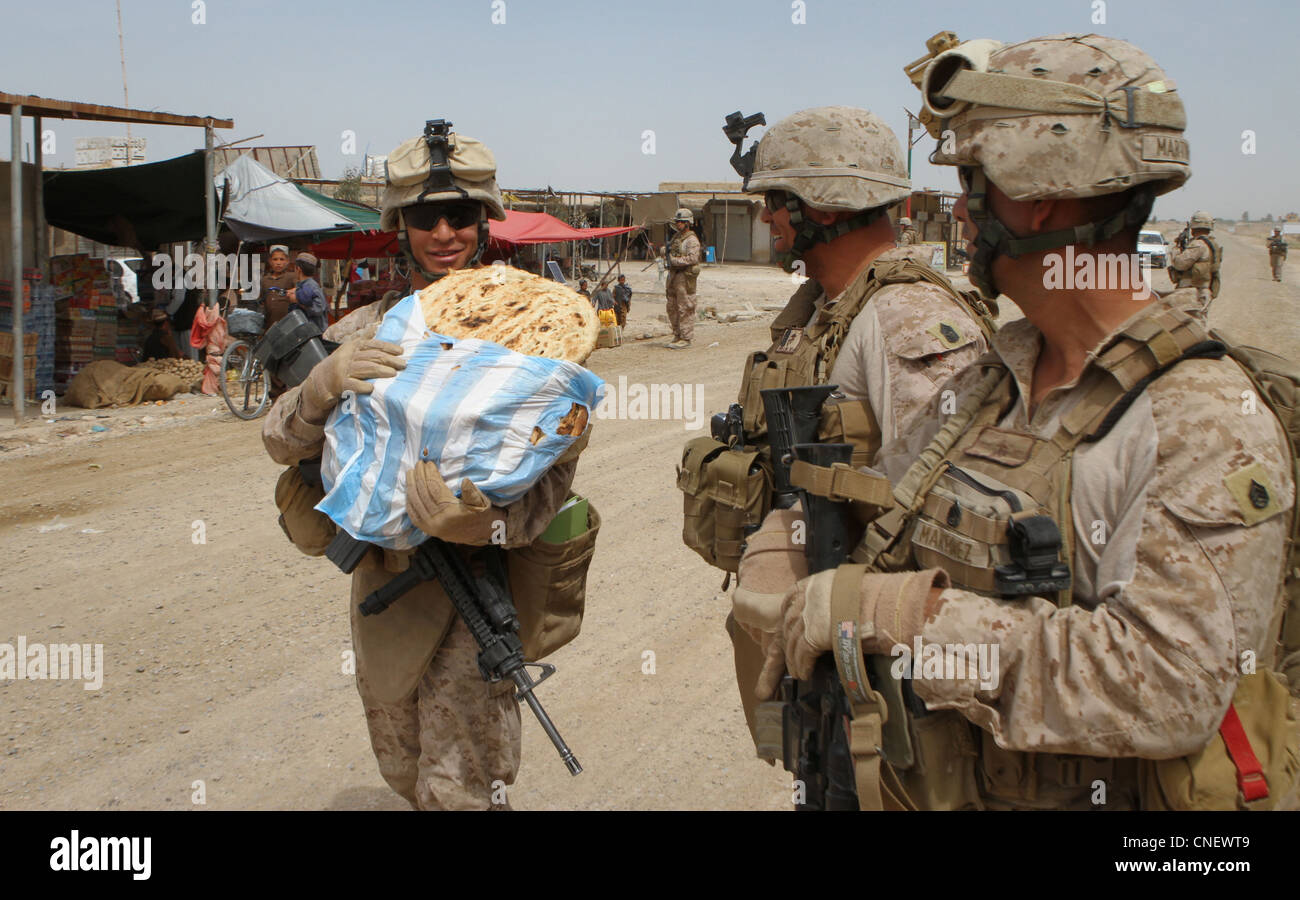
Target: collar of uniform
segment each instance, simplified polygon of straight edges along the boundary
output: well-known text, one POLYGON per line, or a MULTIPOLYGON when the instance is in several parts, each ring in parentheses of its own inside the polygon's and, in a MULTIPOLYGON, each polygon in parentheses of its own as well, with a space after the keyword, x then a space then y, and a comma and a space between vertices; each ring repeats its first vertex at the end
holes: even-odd
MULTIPOLYGON (((1010 372, 1017 386, 1016 412, 1019 420, 1028 421, 1028 399, 1031 395, 1033 373, 1042 348, 1042 333, 1028 318, 1021 318, 1002 326, 992 339, 992 349, 1010 372)), ((1118 334, 1138 320, 1151 316, 1168 307, 1179 309, 1199 308, 1195 289, 1185 289, 1157 298, 1155 302, 1144 306, 1129 318, 1117 326, 1090 351, 1078 377, 1052 388, 1041 400, 1036 415, 1039 419, 1051 413, 1052 408, 1060 398, 1077 387, 1093 368, 1093 363, 1103 350, 1111 344, 1118 334)))

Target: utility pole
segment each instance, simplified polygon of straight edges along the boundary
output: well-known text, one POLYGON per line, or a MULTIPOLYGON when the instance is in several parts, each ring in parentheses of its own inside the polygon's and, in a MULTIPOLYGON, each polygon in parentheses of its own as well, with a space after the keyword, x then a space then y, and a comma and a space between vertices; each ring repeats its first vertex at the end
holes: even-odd
MULTIPOLYGON (((910 182, 912 177, 912 148, 929 133, 923 128, 919 119, 905 108, 908 118, 907 174, 910 182), (913 134, 918 128, 922 133, 914 141, 913 134)), ((910 192, 906 204, 906 215, 910 218, 912 214, 912 201, 910 192)))
MULTIPOLYGON (((124 107, 130 108, 127 86, 127 78, 125 61, 121 6, 121 0, 117 0, 116 4, 117 20, 124 98, 124 107)), ((129 166, 132 162, 131 147, 131 131, 129 121, 126 125, 126 149, 125 164, 129 166)))

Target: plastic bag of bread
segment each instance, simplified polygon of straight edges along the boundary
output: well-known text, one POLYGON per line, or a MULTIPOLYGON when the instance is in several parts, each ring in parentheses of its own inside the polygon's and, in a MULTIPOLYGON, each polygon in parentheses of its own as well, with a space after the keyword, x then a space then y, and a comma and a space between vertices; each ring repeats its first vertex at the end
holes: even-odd
POLYGON ((605 383, 578 363, 595 348, 596 316, 586 298, 559 284, 497 265, 449 274, 420 293, 406 297, 386 313, 375 338, 402 345, 408 366, 395 377, 376 380, 373 394, 345 398, 328 419, 321 474, 328 493, 316 507, 356 538, 396 550, 415 546, 425 539, 406 514, 405 476, 418 460, 434 461, 448 488, 458 495, 466 477, 496 505, 506 505, 521 497, 564 452, 586 432, 605 383))

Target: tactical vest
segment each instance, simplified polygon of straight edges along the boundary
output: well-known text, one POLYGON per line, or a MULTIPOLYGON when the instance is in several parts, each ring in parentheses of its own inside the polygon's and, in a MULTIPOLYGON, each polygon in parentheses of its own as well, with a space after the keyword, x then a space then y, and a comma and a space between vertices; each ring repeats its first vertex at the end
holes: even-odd
POLYGON ((1268 248, 1270 256, 1286 256, 1289 248, 1286 239, 1279 237, 1270 237, 1268 241, 1268 248))
MULTIPOLYGON (((683 246, 689 236, 694 235, 690 229, 686 229, 672 238, 669 243, 668 256, 682 256, 684 252, 683 246)), ((698 275, 701 269, 699 262, 687 265, 673 265, 670 259, 667 264, 672 272, 683 272, 693 275, 698 275)))
MULTIPOLYGON (((940 273, 911 259, 876 260, 831 306, 815 306, 822 289, 810 279, 800 287, 771 325, 772 347, 749 355, 738 399, 743 408, 744 449, 736 449, 709 435, 688 441, 678 473, 678 486, 684 495, 683 541, 711 564, 730 573, 737 571, 746 536, 758 527, 772 506, 773 476, 761 391, 765 389, 826 384, 853 320, 876 292, 888 285, 926 281, 942 288, 965 315, 974 317, 988 338, 994 332, 996 311, 971 292, 960 292, 940 273)), ((868 401, 841 397, 825 401, 819 428, 819 441, 854 445, 852 467, 866 465, 879 449, 882 433, 868 401)), ((875 490, 861 488, 861 480, 850 467, 840 467, 823 479, 818 472, 807 482, 801 477, 807 466, 791 474, 795 485, 825 488, 839 498, 877 504, 881 499, 875 490)), ((950 336, 937 333, 938 340, 954 349, 964 344, 955 332, 950 336)))
POLYGON ((1210 259, 1196 261, 1179 279, 1179 287, 1209 288, 1212 297, 1217 297, 1219 293, 1220 283, 1219 275, 1223 256, 1222 248, 1207 235, 1198 235, 1193 240, 1203 241, 1210 251, 1210 259))
MULTIPOLYGON (((771 325, 772 344, 766 352, 755 352, 748 358, 739 397, 744 413, 744 428, 747 439, 763 443, 767 428, 760 394, 764 389, 826 384, 853 321, 875 293, 887 285, 926 282, 940 287, 963 315, 975 318, 987 340, 994 334, 997 308, 983 301, 973 292, 959 292, 944 275, 910 258, 879 259, 832 305, 815 306, 822 290, 813 280, 803 283, 771 325)), ((844 424, 848 430, 839 439, 873 455, 879 446, 880 432, 869 403, 838 404, 839 409, 853 421, 844 424)), ((959 334, 936 334, 947 350, 961 346, 959 334)), ((855 450, 854 465, 865 465, 867 461, 855 450)))
MULTIPOLYGON (((1050 439, 997 426, 1015 399, 1015 381, 992 353, 981 362, 984 377, 893 489, 896 506, 873 522, 833 584, 832 617, 856 615, 857 587, 864 572, 944 568, 955 586, 992 596, 1046 596, 1060 606, 1071 604, 1069 563, 1074 557, 1070 493, 1071 456, 1078 443, 1102 438, 1150 382, 1184 359, 1230 354, 1251 378, 1294 442, 1300 441, 1300 421, 1295 416, 1298 372, 1267 371, 1260 354, 1214 340, 1185 312, 1165 308, 1128 326, 1097 358, 1095 365, 1109 374, 1063 417, 1050 439)), ((954 711, 911 711, 904 705, 897 678, 850 679, 837 652, 842 681, 854 709, 851 738, 861 808, 1092 808, 1096 781, 1106 783, 1106 808, 1268 808, 1293 785, 1300 769, 1300 748, 1284 680, 1269 670, 1243 676, 1218 736, 1197 754, 1172 760, 1116 759, 1003 750, 983 731, 954 711)), ((1273 621, 1282 620, 1278 669, 1292 671, 1300 694, 1300 512, 1294 508, 1282 603, 1273 621)), ((1250 494, 1261 520, 1281 511, 1280 499, 1250 494)), ((867 669, 879 673, 882 657, 871 657, 867 669)))

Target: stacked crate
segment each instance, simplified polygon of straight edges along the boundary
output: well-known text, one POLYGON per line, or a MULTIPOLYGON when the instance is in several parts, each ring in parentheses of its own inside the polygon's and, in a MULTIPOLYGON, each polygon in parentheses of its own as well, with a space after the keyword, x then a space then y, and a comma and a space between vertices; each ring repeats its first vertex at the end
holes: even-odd
MULTIPOLYGON (((112 295, 101 261, 82 255, 55 258, 52 263, 54 285, 57 292, 54 380, 56 393, 62 394, 68 383, 83 367, 96 358, 94 350, 101 336, 111 351, 105 356, 112 357, 116 348, 116 328, 109 343, 107 333, 99 334, 98 327, 103 292, 112 295)), ((116 319, 115 304, 111 311, 116 319)))
MULTIPOLYGON (((51 303, 47 302, 48 292, 40 282, 38 270, 26 269, 21 287, 21 298, 23 317, 22 359, 24 394, 27 400, 33 401, 52 384, 42 385, 38 379, 38 367, 42 375, 46 374, 45 367, 37 365, 51 355, 53 339, 53 309, 51 303)), ((0 397, 12 401, 14 395, 13 378, 15 349, 14 333, 14 293, 10 282, 3 280, 0 284, 0 397)))

